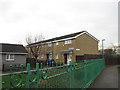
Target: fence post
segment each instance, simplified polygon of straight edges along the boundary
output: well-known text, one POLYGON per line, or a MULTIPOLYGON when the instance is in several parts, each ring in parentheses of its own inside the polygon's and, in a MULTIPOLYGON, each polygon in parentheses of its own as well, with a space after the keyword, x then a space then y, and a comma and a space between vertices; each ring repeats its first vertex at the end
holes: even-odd
POLYGON ((74 71, 73 62, 70 61, 70 65, 69 68, 70 72, 69 70, 70 76, 70 88, 74 88, 74 71))
POLYGON ((40 69, 42 69, 43 65, 43 63, 40 63, 40 69))
POLYGON ((36 63, 36 88, 38 88, 38 77, 39 67, 39 63, 36 63))
MULTIPOLYGON (((85 85, 87 82, 87 69, 86 60, 84 60, 84 79, 85 85)), ((86 88, 86 86, 83 87, 86 88)))
POLYGON ((22 63, 21 65, 20 68, 21 66, 21 70, 22 72, 24 67, 22 63))
POLYGON ((9 78, 10 89, 12 86, 11 87, 12 79, 11 81, 12 74, 12 64, 10 64, 10 80, 9 78))
POLYGON ((30 83, 29 79, 30 81, 30 64, 28 62, 27 67, 27 73, 26 84, 26 88, 29 88, 30 83))

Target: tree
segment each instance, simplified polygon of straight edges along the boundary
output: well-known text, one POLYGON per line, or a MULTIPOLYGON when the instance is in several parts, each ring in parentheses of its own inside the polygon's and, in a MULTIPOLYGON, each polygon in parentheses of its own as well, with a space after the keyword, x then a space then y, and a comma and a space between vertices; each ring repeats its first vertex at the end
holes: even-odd
POLYGON ((108 49, 105 49, 104 52, 105 55, 112 55, 114 52, 112 48, 108 49))
POLYGON ((41 35, 37 35, 33 37, 32 35, 28 35, 26 38, 27 47, 26 45, 26 47, 28 51, 29 55, 30 58, 31 56, 32 55, 36 60, 37 63, 37 59, 39 55, 41 55, 42 50, 41 52, 42 46, 43 43, 41 42, 45 39, 44 38, 43 34, 39 34, 41 35), (38 44, 38 42, 39 42, 39 43, 38 44))
POLYGON ((117 48, 119 46, 112 43, 113 54, 116 54, 117 48))

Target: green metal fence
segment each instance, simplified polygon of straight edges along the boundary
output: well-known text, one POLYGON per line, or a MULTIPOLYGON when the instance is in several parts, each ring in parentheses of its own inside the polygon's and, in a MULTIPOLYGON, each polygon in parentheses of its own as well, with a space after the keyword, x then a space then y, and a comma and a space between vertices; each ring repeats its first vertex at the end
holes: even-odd
MULTIPOLYGON (((2 81, 2 88, 87 88, 97 76, 98 76, 105 66, 104 59, 95 59, 91 60, 84 60, 84 61, 80 63, 70 62, 70 65, 65 65, 61 63, 60 66, 57 66, 57 63, 56 66, 50 67, 49 68, 48 64, 46 68, 42 68, 42 64, 36 63, 36 69, 34 70, 30 70, 30 64, 27 64, 27 70, 25 71, 23 71, 23 64, 21 67, 21 72, 12 72, 12 65, 10 65, 10 73, 8 74, 3 74, 1 75, 3 80, 2 81)), ((53 66, 53 63, 52 64, 53 66)))

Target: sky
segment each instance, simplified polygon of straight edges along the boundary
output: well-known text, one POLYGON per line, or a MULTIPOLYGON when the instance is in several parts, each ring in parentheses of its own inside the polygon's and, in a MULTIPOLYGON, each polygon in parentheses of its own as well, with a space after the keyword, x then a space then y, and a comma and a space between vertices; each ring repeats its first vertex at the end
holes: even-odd
POLYGON ((118 42, 118 0, 0 0, 0 34, 0 43, 8 43, 21 44, 26 45, 26 37, 29 35, 35 36, 41 34, 41 33, 44 35, 45 39, 48 39, 56 37, 86 30, 87 31, 99 40, 100 40, 99 45, 100 49, 101 47, 102 39, 105 39, 104 44, 104 48, 108 48, 112 47, 112 44, 117 44, 118 42))

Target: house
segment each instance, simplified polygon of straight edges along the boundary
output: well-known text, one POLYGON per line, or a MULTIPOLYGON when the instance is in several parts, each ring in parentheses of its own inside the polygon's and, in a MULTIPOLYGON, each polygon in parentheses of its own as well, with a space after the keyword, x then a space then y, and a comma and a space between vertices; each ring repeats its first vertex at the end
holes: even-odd
MULTIPOLYGON (((67 63, 67 62, 72 60, 76 61, 81 59, 86 54, 98 55, 99 54, 98 49, 98 44, 99 40, 92 35, 86 31, 83 31, 79 32, 71 34, 58 37, 42 41, 30 44, 31 45, 27 45, 33 47, 41 45, 42 49, 41 47, 41 53, 38 57, 38 60, 41 60, 52 59, 56 61, 61 61, 65 63, 66 65, 67 63)), ((28 52, 30 53, 30 49, 31 48, 27 47, 28 52)), ((28 56, 33 57, 31 54, 28 56)))
POLYGON ((20 64, 26 64, 26 59, 27 51, 24 47, 23 45, 19 44, 14 44, 0 43, 0 53, 2 65, 1 69, 5 69, 3 70, 8 69, 9 69, 9 65, 12 64, 14 65, 12 66, 20 66, 20 64))

